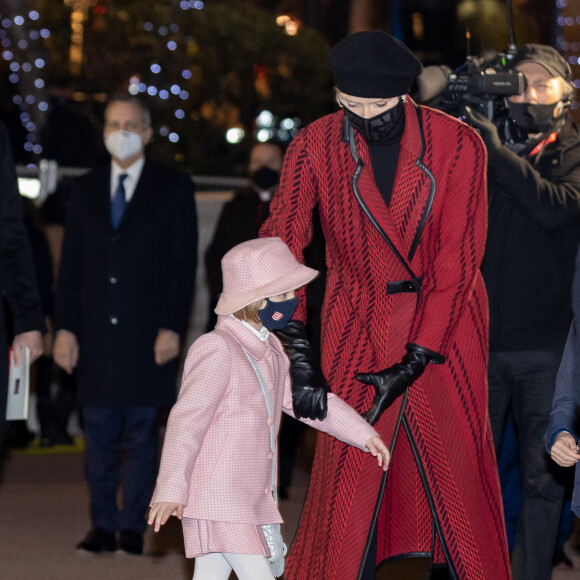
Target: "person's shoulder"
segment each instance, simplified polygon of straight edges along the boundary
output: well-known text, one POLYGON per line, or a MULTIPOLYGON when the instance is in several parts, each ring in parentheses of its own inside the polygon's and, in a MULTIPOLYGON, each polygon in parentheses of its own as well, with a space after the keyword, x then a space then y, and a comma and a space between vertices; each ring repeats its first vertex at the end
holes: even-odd
POLYGON ((196 339, 189 348, 189 354, 196 354, 199 356, 213 355, 220 356, 229 356, 231 349, 237 342, 235 338, 228 332, 223 329, 217 328, 209 332, 203 334, 196 339))
POLYGON ((89 193, 95 191, 100 188, 101 185, 106 183, 108 188, 108 177, 110 174, 110 164, 101 164, 92 168, 88 171, 77 176, 72 180, 71 189, 71 193, 73 197, 81 195, 85 196, 89 193))
POLYGON ((144 165, 143 170, 149 173, 155 179, 161 182, 165 182, 169 184, 193 184, 191 175, 188 174, 181 170, 172 168, 158 163, 147 158, 144 165))
POLYGON ((418 105, 418 106, 426 120, 438 126, 450 128, 454 128, 461 131, 465 130, 470 132, 474 130, 468 125, 449 114, 437 109, 424 105, 418 105))
POLYGON ((576 123, 569 117, 563 127, 560 133, 560 139, 562 146, 567 148, 580 150, 580 126, 576 123))
POLYGON ((74 179, 75 181, 92 180, 96 177, 103 176, 110 172, 110 167, 111 167, 109 163, 101 163, 96 165, 85 172, 80 174, 74 179))
POLYGON ((323 142, 327 142, 340 135, 342 124, 343 114, 342 110, 337 112, 324 116, 310 123, 303 128, 290 144, 286 153, 291 155, 297 151, 301 151, 305 154, 305 150, 311 149, 313 144, 323 142))
POLYGON ((423 119, 423 127, 428 126, 431 134, 435 136, 439 136, 443 139, 452 140, 462 144, 462 148, 469 143, 475 151, 482 151, 486 148, 482 140, 477 131, 466 123, 442 111, 423 105, 419 105, 423 119))
POLYGON ((334 127, 340 128, 342 122, 343 114, 342 109, 333 113, 321 117, 307 125, 301 132, 317 132, 326 131, 334 127))
POLYGON ((144 166, 140 177, 149 184, 167 203, 176 207, 182 208, 184 203, 193 207, 194 201, 195 186, 191 176, 182 171, 168 167, 146 158, 144 166))

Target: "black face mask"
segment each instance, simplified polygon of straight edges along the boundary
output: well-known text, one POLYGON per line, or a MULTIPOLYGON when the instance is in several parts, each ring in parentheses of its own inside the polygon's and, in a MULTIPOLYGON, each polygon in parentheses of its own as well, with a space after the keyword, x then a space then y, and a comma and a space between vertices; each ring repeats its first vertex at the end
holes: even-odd
POLYGON ((520 128, 531 133, 547 131, 553 127, 554 121, 553 112, 556 104, 544 105, 546 104, 516 103, 510 102, 509 107, 509 116, 520 128))
POLYGON ((250 174, 250 178, 253 183, 261 190, 268 190, 277 185, 279 181, 280 173, 266 166, 262 166, 257 170, 250 174))
MULTIPOLYGON (((356 114, 344 106, 344 112, 350 123, 363 137, 368 144, 383 144, 393 139, 393 133, 399 121, 404 114, 404 103, 400 99, 395 106, 384 112, 369 118, 362 117, 356 114)), ((401 136, 397 132, 397 137, 401 136)))

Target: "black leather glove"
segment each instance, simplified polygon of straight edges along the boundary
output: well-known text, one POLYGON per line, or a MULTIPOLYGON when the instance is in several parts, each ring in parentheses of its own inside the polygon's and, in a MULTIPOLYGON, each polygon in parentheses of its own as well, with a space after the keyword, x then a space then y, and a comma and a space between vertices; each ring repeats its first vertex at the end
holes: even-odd
POLYGON ((293 409, 296 417, 323 420, 327 414, 327 397, 328 387, 316 356, 306 336, 306 331, 304 325, 300 320, 291 319, 283 329, 273 331, 281 342, 285 352, 290 361, 290 371, 292 382, 293 409))
POLYGON ((465 114, 468 124, 478 131, 484 142, 489 153, 498 149, 502 146, 497 127, 482 113, 468 106, 464 106, 465 114))
POLYGON ((377 422, 382 412, 388 408, 415 380, 421 376, 429 361, 440 363, 444 362, 444 358, 440 355, 417 345, 408 344, 406 354, 401 361, 384 370, 374 373, 359 373, 354 376, 360 382, 374 386, 376 393, 372 406, 363 416, 372 426, 377 422))

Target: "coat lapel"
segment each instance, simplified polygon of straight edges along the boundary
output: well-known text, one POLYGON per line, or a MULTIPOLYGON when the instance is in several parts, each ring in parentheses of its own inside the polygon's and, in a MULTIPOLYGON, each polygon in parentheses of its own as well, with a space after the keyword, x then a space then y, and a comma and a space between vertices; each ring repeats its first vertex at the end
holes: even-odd
POLYGON ((95 171, 95 179, 92 184, 93 198, 95 206, 93 209, 95 217, 95 223, 102 224, 105 228, 105 232, 112 231, 111 216, 111 171, 110 164, 105 165, 95 171))
POLYGON ((428 175, 421 161, 422 153, 421 128, 419 127, 415 105, 407 98, 405 105, 405 128, 401 142, 401 147, 389 206, 387 207, 375 183, 368 147, 360 135, 356 134, 357 148, 364 164, 359 180, 360 193, 375 218, 402 256, 410 261, 421 232, 421 223, 426 211, 430 209, 430 198, 433 193, 428 175))
POLYGON ((284 352, 278 340, 273 337, 273 333, 271 333, 267 340, 263 341, 249 329, 231 316, 227 315, 219 315, 215 330, 222 330, 227 332, 233 336, 236 340, 254 359, 259 360, 263 358, 269 348, 280 355, 284 352))
POLYGON ((357 133, 357 148, 360 152, 361 158, 364 164, 358 183, 360 193, 362 198, 382 229, 400 253, 405 256, 407 252, 404 246, 402 237, 393 219, 390 209, 386 204, 379 191, 376 185, 369 152, 368 147, 362 138, 357 133))

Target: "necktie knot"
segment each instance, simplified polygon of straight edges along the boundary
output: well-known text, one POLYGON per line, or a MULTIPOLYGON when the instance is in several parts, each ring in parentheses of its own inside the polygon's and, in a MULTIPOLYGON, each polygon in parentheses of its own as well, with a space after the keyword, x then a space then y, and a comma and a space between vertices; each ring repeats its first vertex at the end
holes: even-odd
POLYGON ((111 201, 111 222, 114 229, 117 229, 119 225, 126 206, 126 194, 124 186, 124 181, 128 176, 128 174, 124 173, 119 175, 118 185, 111 201))

